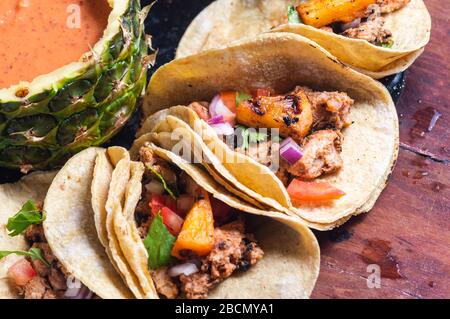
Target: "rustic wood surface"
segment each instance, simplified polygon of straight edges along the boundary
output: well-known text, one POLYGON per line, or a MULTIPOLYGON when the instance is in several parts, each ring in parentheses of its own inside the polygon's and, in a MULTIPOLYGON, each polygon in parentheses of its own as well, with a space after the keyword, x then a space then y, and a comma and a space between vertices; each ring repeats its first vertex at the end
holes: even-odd
POLYGON ((450 298, 450 122, 450 82, 449 78, 450 34, 450 7, 446 1, 438 0, 425 0, 433 21, 431 41, 425 52, 407 72, 406 88, 397 107, 400 119, 401 143, 398 162, 387 187, 371 212, 354 218, 339 229, 326 233, 317 233, 322 251, 321 272, 312 298, 450 298), (367 270, 368 264, 378 264, 381 269, 381 288, 368 288, 367 279, 371 274, 367 270), (433 129, 428 130, 434 114, 441 114, 433 129))

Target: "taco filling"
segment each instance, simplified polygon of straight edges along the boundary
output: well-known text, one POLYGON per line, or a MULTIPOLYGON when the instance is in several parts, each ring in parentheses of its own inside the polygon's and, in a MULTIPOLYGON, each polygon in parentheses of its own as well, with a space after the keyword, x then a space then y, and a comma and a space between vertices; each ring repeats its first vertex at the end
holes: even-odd
POLYGON ((344 92, 318 92, 305 87, 298 87, 286 94, 276 94, 272 89, 260 89, 254 90, 250 93, 238 92, 223 92, 216 96, 211 103, 201 102, 194 102, 188 106, 194 111, 214 129, 218 135, 237 135, 237 142, 232 145, 228 144, 236 150, 249 156, 262 164, 276 169, 276 174, 286 187, 294 204, 299 204, 303 202, 311 202, 320 203, 338 199, 344 195, 342 191, 327 183, 314 181, 319 177, 337 172, 343 168, 343 161, 341 157, 343 137, 341 131, 351 124, 347 118, 354 101, 344 92), (260 129, 277 129, 280 136, 271 136, 272 131, 260 129))
POLYGON ((365 40, 375 45, 389 48, 393 46, 392 32, 385 25, 385 19, 383 15, 399 10, 408 4, 411 0, 309 0, 296 7, 292 6, 288 7, 288 19, 289 23, 303 23, 326 31, 331 32, 355 39, 360 39, 365 40))
POLYGON ((46 240, 42 223, 45 219, 45 214, 42 209, 42 205, 34 203, 33 201, 28 201, 17 214, 10 218, 6 226, 11 236, 23 235, 30 248, 28 251, 0 251, 0 259, 9 255, 14 254, 22 257, 8 269, 8 277, 11 283, 15 287, 18 294, 26 299, 90 299, 96 297, 93 292, 77 280, 71 277, 60 262, 54 256, 50 247, 46 240))
POLYGON ((229 277, 236 271, 246 271, 263 257, 263 252, 252 235, 245 232, 245 222, 243 216, 234 209, 214 198, 197 184, 190 176, 157 156, 150 148, 142 147, 140 151, 140 160, 146 167, 143 180, 143 194, 134 214, 139 232, 149 255, 148 265, 159 296, 171 299, 181 297, 192 299, 206 298, 210 290, 229 277))

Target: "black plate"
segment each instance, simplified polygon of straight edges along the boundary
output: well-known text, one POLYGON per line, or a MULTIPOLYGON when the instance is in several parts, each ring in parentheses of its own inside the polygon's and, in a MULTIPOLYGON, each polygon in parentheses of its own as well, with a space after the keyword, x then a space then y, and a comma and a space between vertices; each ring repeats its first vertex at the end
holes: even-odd
MULTIPOLYGON (((213 1, 211 0, 159 0, 154 6, 146 23, 146 31, 153 36, 153 47, 159 49, 159 53, 156 66, 149 72, 149 76, 160 66, 170 61, 174 58, 177 45, 189 24, 195 18, 198 13, 213 1)), ((104 146, 115 145, 120 145, 128 148, 131 144, 133 140, 140 121, 140 115, 138 112, 118 135, 104 146)), ((386 86, 396 103, 405 87, 405 74, 404 72, 381 79, 381 82, 386 86)), ((0 168, 0 183, 5 183, 17 181, 22 175, 20 172, 0 168)), ((142 5, 147 5, 153 2, 153 0, 142 0, 142 5)))

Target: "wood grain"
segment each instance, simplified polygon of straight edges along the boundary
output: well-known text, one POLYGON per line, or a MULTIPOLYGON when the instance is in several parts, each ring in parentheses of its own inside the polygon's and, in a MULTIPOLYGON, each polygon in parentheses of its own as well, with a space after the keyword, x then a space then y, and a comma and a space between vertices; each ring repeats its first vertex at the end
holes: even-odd
POLYGON ((432 38, 425 52, 407 72, 406 89, 397 107, 400 119, 401 145, 399 159, 388 186, 371 212, 353 219, 339 229, 326 233, 317 233, 322 249, 321 273, 312 298, 450 298, 450 145, 449 141, 450 95, 449 66, 450 44, 450 7, 439 0, 426 0, 433 21, 432 38), (380 288, 368 288, 367 279, 370 274, 367 270, 368 264, 380 264, 382 277, 380 288), (427 130, 435 112, 442 114, 431 132, 427 130))

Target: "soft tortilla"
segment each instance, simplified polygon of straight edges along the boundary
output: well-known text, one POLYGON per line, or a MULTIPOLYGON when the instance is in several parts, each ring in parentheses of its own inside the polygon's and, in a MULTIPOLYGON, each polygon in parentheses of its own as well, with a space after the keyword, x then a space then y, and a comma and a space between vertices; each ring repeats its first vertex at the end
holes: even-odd
MULTIPOLYGON (((326 206, 312 207, 302 207, 293 211, 307 221, 317 224, 325 224, 327 229, 332 225, 340 225, 351 216, 367 211, 371 208, 384 187, 395 163, 398 154, 399 134, 397 113, 389 93, 380 83, 343 65, 327 52, 308 39, 291 33, 272 33, 261 35, 250 41, 242 41, 224 49, 211 50, 197 55, 174 61, 160 68, 151 79, 144 104, 144 113, 149 116, 162 109, 176 105, 186 105, 193 101, 209 101, 218 92, 225 90, 243 91, 255 87, 272 87, 278 92, 287 92, 299 84, 318 90, 341 91, 348 93, 355 101, 349 119, 355 123, 344 131, 343 156, 344 168, 337 174, 320 178, 347 192, 345 197, 326 206)), ((227 166, 228 173, 245 185, 246 180, 254 179, 254 170, 243 169, 239 164, 227 166)), ((203 130, 203 139, 208 138, 202 147, 212 149, 220 147, 222 142, 207 125, 203 130)), ((281 190, 272 187, 264 189, 263 197, 271 197, 282 203, 289 202, 289 198, 280 198, 281 190)), ((259 183, 273 185, 274 174, 259 174, 259 183)), ((145 130, 155 130, 154 126, 144 123, 145 130)), ((168 119, 167 114, 157 115, 155 117, 168 119)), ((147 121, 154 124, 155 120, 150 117, 147 121)), ((183 121, 188 122, 189 117, 183 117, 183 121)), ((141 130, 138 134, 143 134, 147 131, 141 130)), ((180 118, 175 112, 170 114, 180 118)), ((254 198, 261 201, 261 197, 254 198)))
MULTIPOLYGON (((47 191, 55 175, 55 172, 46 172, 44 173, 33 173, 23 178, 19 182, 12 184, 6 184, 0 185, 0 251, 17 250, 28 250, 28 246, 23 236, 10 237, 6 228, 7 223, 9 218, 15 215, 20 209, 25 202, 31 199, 37 202, 43 202, 47 191)), ((0 299, 14 299, 19 297, 17 293, 10 284, 7 275, 8 269, 20 258, 24 258, 14 255, 10 255, 0 260, 0 299)))
POLYGON ((105 299, 118 299, 131 298, 132 294, 124 284, 120 275, 116 272, 99 240, 95 226, 94 213, 91 204, 91 184, 93 177, 95 161, 98 153, 103 150, 97 148, 89 148, 71 158, 56 176, 48 191, 43 208, 47 213, 47 217, 43 224, 46 238, 56 258, 62 263, 66 270, 85 285, 98 296, 105 299))
MULTIPOLYGON (((130 161, 128 153, 125 149, 118 147, 111 147, 107 152, 109 159, 114 167, 114 169, 110 177, 111 182, 109 188, 107 201, 105 205, 107 214, 105 222, 105 226, 108 237, 108 246, 111 253, 112 261, 117 267, 124 280, 136 298, 141 299, 146 298, 146 294, 139 282, 139 278, 130 266, 120 246, 120 243, 117 237, 115 229, 115 216, 121 213, 123 208, 126 185, 130 177, 130 161)), ((97 172, 103 176, 110 173, 109 171, 104 171, 103 174, 100 170, 97 172)))
POLYGON ((201 12, 193 21, 186 31, 177 50, 177 58, 188 56, 212 48, 222 47, 232 42, 245 37, 250 38, 264 32, 292 32, 306 37, 314 41, 330 52, 343 62, 374 78, 379 78, 403 71, 412 64, 417 57, 423 52, 422 48, 430 41, 431 19, 423 0, 413 0, 405 7, 395 12, 385 15, 387 28, 393 32, 394 48, 385 48, 373 45, 366 41, 352 39, 303 24, 287 24, 287 5, 298 5, 301 1, 283 0, 217 0, 201 12))
MULTIPOLYGON (((133 158, 137 157, 137 152, 142 146, 148 147, 160 157, 176 165, 194 179, 197 183, 214 197, 239 210, 250 213, 248 216, 250 231, 254 233, 265 254, 263 259, 246 273, 238 274, 228 279, 211 291, 209 298, 243 298, 247 299, 264 298, 308 298, 313 290, 320 268, 320 253, 318 243, 312 232, 296 218, 285 216, 277 212, 265 211, 251 206, 235 196, 216 183, 212 177, 199 165, 189 163, 177 155, 155 145, 150 141, 157 141, 157 134, 148 134, 135 142, 131 152, 133 158)), ((131 217, 135 209, 125 212, 130 223, 135 224, 131 217)), ((140 192, 140 187, 129 187, 130 192, 140 192)), ((147 267, 147 258, 141 257, 140 261, 147 267)), ((127 249, 133 252, 136 248, 131 246, 127 249)))

